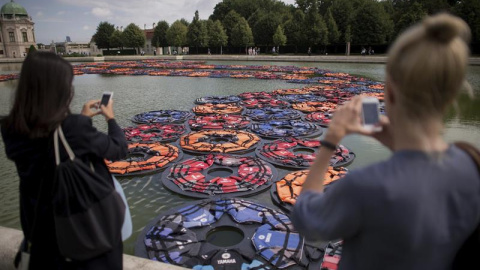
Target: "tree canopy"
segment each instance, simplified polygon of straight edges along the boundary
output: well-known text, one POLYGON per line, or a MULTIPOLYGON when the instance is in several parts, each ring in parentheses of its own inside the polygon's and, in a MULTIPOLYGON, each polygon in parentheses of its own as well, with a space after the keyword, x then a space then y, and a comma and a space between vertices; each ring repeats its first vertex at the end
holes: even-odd
POLYGON ((173 46, 180 47, 186 45, 187 41, 187 30, 188 32, 187 26, 180 20, 176 20, 167 31, 166 36, 168 44, 173 46))
POLYGON ((166 39, 166 34, 169 28, 168 22, 164 21, 159 21, 154 30, 154 33, 152 39, 152 46, 157 47, 164 47, 168 46, 167 37, 166 39))
POLYGON ((114 25, 109 23, 105 21, 106 22, 100 22, 100 23, 97 27, 96 33, 95 33, 93 37, 93 41, 95 42, 98 48, 103 49, 109 49, 113 46, 110 45, 110 38, 113 33, 115 29, 114 25))
POLYGON ((136 25, 132 23, 131 22, 124 30, 122 34, 123 36, 123 43, 125 47, 138 48, 143 47, 145 44, 145 35, 141 29, 136 25))

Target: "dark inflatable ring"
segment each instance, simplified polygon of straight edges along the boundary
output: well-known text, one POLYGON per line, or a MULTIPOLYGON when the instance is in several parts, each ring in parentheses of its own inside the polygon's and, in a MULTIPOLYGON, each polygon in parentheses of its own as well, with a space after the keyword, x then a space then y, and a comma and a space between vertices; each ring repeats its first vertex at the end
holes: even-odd
POLYGON ((314 137, 319 136, 323 133, 323 129, 319 126, 312 123, 307 122, 298 120, 289 120, 279 121, 273 120, 275 121, 271 121, 260 123, 254 123, 250 126, 250 130, 255 133, 268 139, 269 138, 299 137, 314 137))
POLYGON ((323 127, 328 127, 329 124, 331 120, 332 114, 333 113, 327 112, 314 112, 305 116, 305 120, 316 123, 317 124, 323 127))
POLYGON ((209 129, 245 129, 249 125, 251 121, 249 117, 238 115, 207 115, 205 116, 196 116, 188 121, 190 128, 194 130, 209 129))
POLYGON ((264 98, 251 98, 253 99, 249 99, 241 101, 239 104, 248 109, 252 109, 271 108, 286 108, 290 107, 290 103, 280 100, 269 98, 270 99, 264 98))
POLYGON ((212 114, 240 114, 244 108, 240 106, 233 104, 205 104, 203 105, 199 105, 195 106, 192 110, 195 114, 205 115, 212 114))
POLYGON ((252 119, 252 120, 257 121, 283 120, 289 120, 300 119, 302 115, 299 111, 292 109, 270 108, 266 107, 261 109, 249 109, 244 112, 244 114, 252 119))
POLYGON ((160 110, 156 111, 151 111, 142 113, 135 115, 132 119, 133 122, 142 124, 159 123, 163 124, 172 123, 184 123, 188 118, 192 116, 192 113, 187 111, 169 110, 160 110))
POLYGON ((277 175, 275 167, 260 159, 255 157, 245 157, 222 154, 210 154, 196 157, 173 164, 170 168, 163 173, 162 180, 164 186, 173 191, 181 195, 198 198, 207 198, 215 196, 252 196, 267 189, 276 178, 277 175))
POLYGON ((211 96, 198 98, 195 100, 195 104, 201 104, 199 105, 206 104, 222 104, 237 103, 241 101, 241 98, 237 96, 229 95, 231 96, 211 96))
POLYGON ((271 99, 275 97, 275 95, 271 93, 265 92, 245 92, 238 95, 242 100, 257 99, 271 99))
POLYGON ((108 168, 111 173, 117 176, 127 176, 144 174, 159 171, 165 169, 165 167, 174 161, 181 158, 182 154, 178 148, 178 147, 168 144, 154 142, 156 143, 128 143, 128 157, 119 161, 105 161, 108 168))
POLYGON ((174 141, 178 139, 186 130, 184 125, 179 125, 161 124, 157 124, 143 125, 139 125, 135 127, 128 127, 123 129, 126 139, 130 142, 163 142, 174 141))
POLYGON ((200 131, 194 132, 184 135, 180 138, 180 145, 184 151, 196 154, 201 154, 214 152, 217 153, 246 153, 254 150, 260 140, 260 138, 254 134, 245 131, 235 130, 202 130, 200 131))
MULTIPOLYGON (((283 139, 279 139, 271 142, 265 142, 264 144, 257 148, 256 152, 257 156, 269 162, 279 166, 296 169, 301 168, 307 168, 311 166, 315 159, 316 153, 321 145, 320 140, 308 140, 291 137, 288 137, 283 139)), ((355 158, 355 154, 346 147, 342 145, 339 145, 336 151, 331 157, 329 165, 334 167, 347 166, 352 163, 355 158)))
POLYGON ((301 94, 297 95, 293 94, 295 95, 288 95, 280 96, 279 99, 291 103, 297 103, 310 101, 319 102, 323 102, 328 100, 325 97, 317 95, 309 94, 301 94))
POLYGON ((325 90, 322 94, 329 102, 340 103, 344 102, 350 99, 354 96, 354 94, 350 92, 341 90, 325 90))
POLYGON ((138 236, 135 248, 136 256, 179 266, 196 269, 286 269, 290 270, 309 269, 320 269, 321 259, 323 255, 322 249, 309 245, 294 229, 288 216, 274 209, 252 201, 241 199, 233 198, 231 199, 210 199, 193 202, 169 210, 151 221, 138 236))
MULTIPOLYGON (((302 186, 308 176, 309 170, 303 170, 299 171, 295 171, 287 174, 280 180, 276 182, 272 185, 271 192, 271 197, 274 204, 278 206, 287 213, 290 213, 293 209, 293 207, 302 189, 302 186)), ((341 167, 334 168, 330 166, 324 176, 324 185, 326 190, 338 180, 344 177, 348 173, 348 169, 341 167)))
POLYGON ((327 102, 320 102, 310 101, 308 102, 304 102, 296 103, 292 104, 292 108, 306 113, 317 112, 331 112, 335 110, 337 106, 337 103, 327 102))

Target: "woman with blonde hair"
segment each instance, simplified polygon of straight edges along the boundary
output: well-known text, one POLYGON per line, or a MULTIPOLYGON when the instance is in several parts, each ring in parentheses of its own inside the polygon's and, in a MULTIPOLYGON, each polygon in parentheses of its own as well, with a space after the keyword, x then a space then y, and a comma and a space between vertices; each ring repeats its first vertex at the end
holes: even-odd
POLYGON ((469 54, 467 43, 470 37, 470 30, 464 21, 451 15, 442 14, 425 18, 423 22, 410 28, 397 39, 389 50, 386 72, 385 104, 387 117, 381 119, 382 132, 372 132, 365 129, 360 121, 362 97, 356 97, 336 111, 315 161, 292 213, 292 220, 296 228, 308 238, 326 240, 344 239, 344 244, 339 269, 451 269, 456 254, 464 242, 473 232, 480 222, 480 177, 474 162, 467 153, 443 140, 443 116, 464 84, 469 54), (394 152, 386 161, 353 171, 324 192, 323 178, 331 154, 345 135, 356 133, 374 137, 394 152))

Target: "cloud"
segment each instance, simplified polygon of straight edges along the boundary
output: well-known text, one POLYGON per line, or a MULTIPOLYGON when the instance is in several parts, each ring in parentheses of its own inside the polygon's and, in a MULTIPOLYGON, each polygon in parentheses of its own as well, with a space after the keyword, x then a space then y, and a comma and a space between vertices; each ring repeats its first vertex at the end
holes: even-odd
POLYGON ((87 25, 84 25, 82 29, 86 31, 90 29, 91 28, 87 25))
POLYGON ((67 12, 63 11, 59 11, 58 13, 57 11, 57 15, 63 15, 67 12))
POLYGON ((36 17, 42 17, 44 15, 42 11, 38 11, 36 15, 36 17))
POLYGON ((112 15, 112 11, 108 8, 96 7, 92 9, 92 14, 98 17, 110 17, 112 15))

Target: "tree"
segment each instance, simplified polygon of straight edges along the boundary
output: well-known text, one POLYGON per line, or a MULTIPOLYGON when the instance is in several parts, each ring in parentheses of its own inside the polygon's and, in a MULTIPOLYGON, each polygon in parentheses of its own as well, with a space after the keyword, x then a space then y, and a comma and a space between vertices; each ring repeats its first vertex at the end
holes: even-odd
POLYGON ((231 42, 233 46, 240 47, 246 46, 244 47, 250 46, 254 44, 254 40, 251 28, 249 26, 247 21, 242 17, 237 25, 234 26, 232 30, 231 42))
POLYGON ((366 1, 363 5, 359 7, 352 22, 352 42, 356 44, 370 45, 373 44, 383 44, 388 41, 392 34, 393 30, 393 23, 389 16, 385 11, 383 7, 379 2, 373 1, 366 1))
MULTIPOLYGON (((284 34, 284 33, 283 29, 281 25, 279 25, 273 37, 273 43, 274 45, 280 47, 278 46, 283 46, 285 45, 287 41, 287 37, 284 34)), ((279 53, 279 49, 278 47, 277 53, 279 53)))
POLYGON ((238 14, 238 13, 233 10, 231 10, 225 17, 222 23, 224 27, 230 43, 232 42, 232 31, 234 27, 240 23, 241 19, 242 19, 246 20, 238 14))
POLYGON ((124 30, 122 34, 123 38, 123 43, 125 47, 138 48, 139 53, 141 46, 142 48, 145 44, 145 35, 143 31, 136 25, 132 23, 131 22, 124 30))
POLYGON ((257 45, 263 45, 268 46, 274 44, 272 39, 278 27, 281 23, 281 18, 272 12, 261 12, 259 13, 254 13, 259 15, 260 17, 252 27, 253 35, 257 45))
POLYGON ((312 6, 308 8, 305 18, 305 24, 304 26, 306 30, 305 35, 306 33, 306 39, 309 46, 320 45, 328 45, 328 30, 325 23, 323 19, 318 12, 318 7, 316 3, 317 2, 313 2, 312 6))
POLYGON ((180 47, 186 45, 187 39, 187 26, 180 20, 176 20, 171 26, 168 30, 166 34, 167 41, 169 45, 172 45, 176 47, 180 47))
POLYGON ((339 42, 340 34, 336 22, 333 17, 331 10, 331 8, 328 8, 325 20, 328 31, 328 39, 330 44, 335 44, 339 42))
POLYGON ((162 20, 164 21, 159 21, 157 25, 154 30, 154 33, 152 39, 152 45, 155 47, 164 47, 168 46, 166 35, 166 31, 167 32, 169 28, 169 24, 166 21, 162 20))
POLYGON ((117 30, 114 31, 110 37, 110 46, 113 48, 123 48, 123 39, 122 32, 117 29, 117 30))
POLYGON ((294 14, 292 19, 288 20, 285 24, 285 34, 287 38, 288 43, 295 46, 295 51, 297 54, 298 50, 298 46, 302 46, 306 43, 305 28, 305 17, 304 13, 300 10, 297 9, 294 14))
POLYGON ((101 49, 105 49, 109 50, 111 46, 110 45, 110 38, 113 33, 115 29, 114 25, 107 22, 100 22, 100 23, 97 27, 96 33, 94 34, 93 39, 97 46, 97 47, 101 49))
POLYGON ((187 41, 190 46, 193 46, 197 48, 197 54, 198 52, 198 47, 207 47, 208 45, 208 40, 209 38, 207 29, 206 24, 206 22, 199 20, 199 15, 198 10, 197 10, 191 24, 188 26, 187 35, 187 41))
POLYGON ((396 35, 400 34, 401 32, 410 26, 422 20, 427 14, 424 10, 422 5, 420 3, 416 2, 411 5, 408 8, 401 16, 395 25, 395 31, 396 35))
POLYGON ((207 26, 209 38, 209 45, 215 47, 219 47, 226 46, 228 42, 228 37, 220 21, 218 20, 214 22, 212 20, 208 20, 207 22, 207 26))
POLYGON ((470 26, 472 34, 472 43, 480 43, 480 1, 476 0, 465 0, 463 1, 457 1, 457 2, 454 8, 454 13, 463 19, 470 26))

